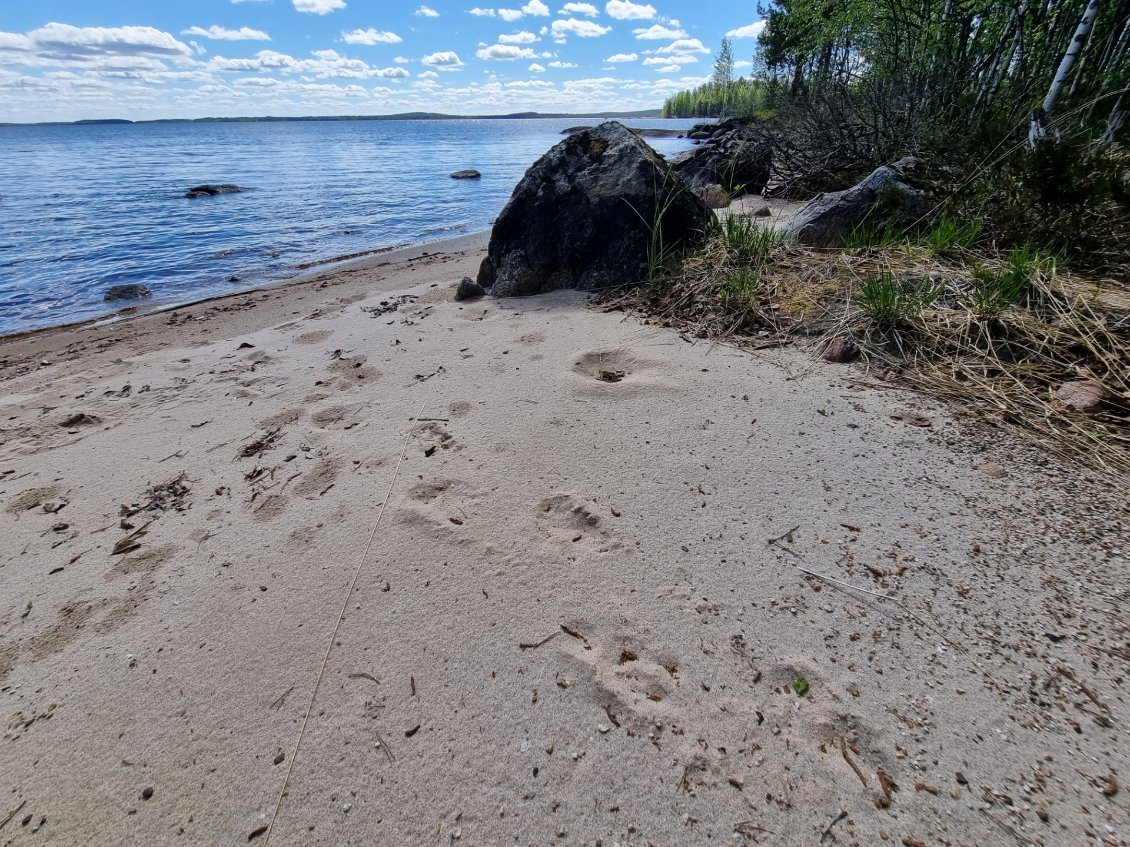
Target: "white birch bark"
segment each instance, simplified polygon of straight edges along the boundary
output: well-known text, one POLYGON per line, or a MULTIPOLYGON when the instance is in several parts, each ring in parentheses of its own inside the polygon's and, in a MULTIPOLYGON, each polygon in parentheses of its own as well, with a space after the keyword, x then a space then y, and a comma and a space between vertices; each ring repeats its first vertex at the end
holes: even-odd
POLYGON ((1090 0, 1058 69, 1040 110, 1034 111, 1030 119, 1029 146, 1034 147, 1036 143, 1045 133, 1042 121, 1053 113, 1062 88, 1084 47, 1100 8, 1100 0, 1090 0))

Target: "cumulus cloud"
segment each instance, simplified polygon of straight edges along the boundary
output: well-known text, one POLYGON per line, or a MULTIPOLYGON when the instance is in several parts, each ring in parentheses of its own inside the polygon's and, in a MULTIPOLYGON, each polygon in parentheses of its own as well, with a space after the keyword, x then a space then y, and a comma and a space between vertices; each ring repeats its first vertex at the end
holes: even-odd
POLYGON ((618 20, 650 20, 655 18, 657 13, 655 8, 650 5, 633 3, 628 0, 608 0, 605 9, 606 13, 611 17, 618 20))
POLYGON ((549 67, 553 68, 562 69, 576 68, 578 65, 574 63, 565 61, 556 60, 549 63, 549 67))
POLYGON ((421 60, 422 64, 433 68, 440 71, 455 71, 460 69, 464 65, 457 53, 453 51, 440 51, 424 56, 421 60))
POLYGON ((530 65, 528 69, 531 72, 538 73, 542 73, 546 72, 545 66, 535 62, 530 65))
POLYGON ((727 33, 727 37, 738 39, 759 37, 766 26, 767 21, 761 20, 748 25, 731 30, 727 33))
POLYGON ((346 8, 346 4, 345 0, 292 0, 294 8, 299 12, 312 14, 323 15, 328 14, 336 10, 346 8))
POLYGON ((342 41, 349 44, 368 45, 401 43, 403 39, 394 32, 386 32, 370 28, 365 30, 359 29, 342 33, 342 41))
POLYGON ((496 44, 477 50, 476 57, 483 60, 494 61, 510 61, 522 59, 534 59, 539 58, 538 54, 530 48, 522 47, 506 44, 496 44))
POLYGON ((497 14, 495 9, 491 8, 482 8, 476 7, 469 10, 469 14, 484 17, 495 17, 497 14))
POLYGON ((663 47, 659 48, 655 51, 658 54, 710 53, 711 51, 703 45, 699 39, 678 39, 672 43, 663 47))
POLYGON ((555 39, 563 40, 570 34, 583 38, 600 37, 612 31, 611 27, 602 26, 592 21, 571 18, 562 20, 556 20, 552 23, 550 31, 555 39))
POLYGON ((513 34, 503 34, 498 37, 499 43, 506 44, 527 44, 536 42, 540 39, 533 33, 525 31, 521 31, 513 34))
POLYGON ((409 72, 401 67, 380 68, 371 66, 362 60, 346 57, 331 49, 314 51, 309 59, 298 59, 287 54, 270 50, 259 51, 253 58, 229 58, 217 56, 208 61, 207 69, 212 72, 301 74, 324 78, 365 79, 373 78, 388 79, 402 79, 409 76, 409 72))
POLYGON ((562 15, 583 15, 591 17, 595 17, 599 15, 599 10, 593 5, 589 3, 577 2, 567 2, 558 13, 562 15))
POLYGON ((634 53, 618 53, 611 56, 605 60, 607 63, 614 64, 635 62, 639 59, 638 54, 633 52, 634 53))
POLYGON ((199 26, 194 26, 181 31, 183 35, 194 35, 215 40, 227 40, 231 41, 250 40, 271 41, 270 37, 266 32, 245 27, 235 30, 213 25, 206 29, 199 26))
POLYGON ((654 56, 643 59, 643 66, 653 66, 657 65, 665 67, 673 65, 677 67, 686 64, 697 63, 699 60, 697 56, 686 54, 678 54, 667 56, 654 56))
POLYGON ((12 33, 0 33, 0 48, 11 51, 32 53, 43 59, 66 62, 82 62, 108 56, 151 56, 179 59, 191 57, 191 48, 168 33, 148 26, 100 27, 79 27, 53 22, 23 35, 12 33))
POLYGON ((417 16, 434 18, 440 16, 438 12, 432 8, 426 5, 421 5, 414 14, 417 16))
POLYGON ((682 28, 674 25, 668 26, 659 24, 655 24, 648 28, 639 28, 632 30, 635 37, 640 40, 668 40, 684 38, 688 35, 682 28))

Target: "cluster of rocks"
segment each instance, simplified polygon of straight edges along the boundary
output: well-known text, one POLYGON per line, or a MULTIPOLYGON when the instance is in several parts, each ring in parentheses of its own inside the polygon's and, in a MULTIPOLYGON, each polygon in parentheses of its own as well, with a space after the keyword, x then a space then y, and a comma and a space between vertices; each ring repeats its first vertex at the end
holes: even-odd
POLYGON ((725 205, 729 198, 742 194, 762 194, 769 182, 772 164, 772 150, 766 141, 758 135, 756 123, 732 119, 716 125, 697 125, 687 136, 700 145, 671 159, 671 167, 689 186, 712 206, 725 205))

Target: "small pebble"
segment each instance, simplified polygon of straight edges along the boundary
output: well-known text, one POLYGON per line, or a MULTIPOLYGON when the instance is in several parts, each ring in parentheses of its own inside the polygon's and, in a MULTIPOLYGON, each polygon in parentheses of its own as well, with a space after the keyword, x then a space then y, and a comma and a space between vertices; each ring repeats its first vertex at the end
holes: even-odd
POLYGON ((151 787, 146 787, 141 791, 141 796, 143 800, 147 800, 151 799, 154 793, 154 789, 151 787))

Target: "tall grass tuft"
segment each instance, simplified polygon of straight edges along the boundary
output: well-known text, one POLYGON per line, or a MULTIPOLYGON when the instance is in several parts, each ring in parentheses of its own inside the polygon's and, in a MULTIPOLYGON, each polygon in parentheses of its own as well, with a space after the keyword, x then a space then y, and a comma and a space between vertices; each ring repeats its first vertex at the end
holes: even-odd
POLYGON ((857 306, 881 329, 891 329, 906 323, 919 315, 936 301, 942 292, 941 286, 932 284, 918 285, 902 281, 892 274, 887 273, 869 276, 865 279, 855 300, 857 306))

